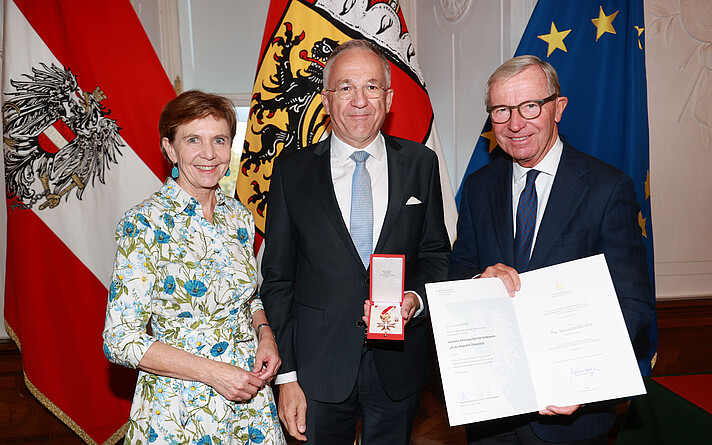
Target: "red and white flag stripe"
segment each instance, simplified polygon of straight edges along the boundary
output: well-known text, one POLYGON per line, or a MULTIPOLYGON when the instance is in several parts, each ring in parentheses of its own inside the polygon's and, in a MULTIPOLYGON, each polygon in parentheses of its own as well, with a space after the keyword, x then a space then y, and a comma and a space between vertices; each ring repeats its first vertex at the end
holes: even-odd
MULTIPOLYGON (((175 94, 129 1, 96 2, 89 0, 6 0, 4 6, 4 60, 2 86, 4 107, 17 96, 17 82, 32 82, 34 70, 52 66, 71 70, 79 87, 73 92, 88 109, 92 100, 99 101, 108 114, 100 119, 116 121, 119 131, 115 160, 94 168, 103 169, 103 178, 96 174, 86 181, 75 180, 59 192, 47 193, 47 178, 33 177, 24 183, 42 198, 30 203, 20 195, 7 197, 7 243, 5 317, 8 331, 21 347, 26 384, 36 396, 88 443, 112 443, 120 438, 120 430, 127 420, 135 378, 134 372, 109 363, 104 356, 101 339, 109 284, 115 251, 114 231, 123 212, 144 199, 159 188, 166 173, 166 166, 159 149, 157 122, 161 107, 175 94), (76 194, 81 187, 81 200, 76 194)), ((56 173, 59 164, 72 166, 83 155, 82 151, 61 157, 77 136, 65 116, 63 120, 55 118, 36 135, 38 145, 56 173)), ((14 150, 5 143, 5 151, 14 150)))

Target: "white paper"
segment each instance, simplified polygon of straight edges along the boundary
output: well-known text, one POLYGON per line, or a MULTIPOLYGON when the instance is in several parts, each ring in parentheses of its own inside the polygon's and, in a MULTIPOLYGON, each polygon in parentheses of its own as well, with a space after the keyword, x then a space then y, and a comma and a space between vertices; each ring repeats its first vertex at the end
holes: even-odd
POLYGON ((509 298, 503 283, 498 278, 466 280, 426 284, 432 322, 449 419, 451 426, 538 411, 549 405, 566 406, 644 394, 645 390, 607 266, 603 254, 520 274, 521 290, 513 298, 509 298))
POLYGON ((388 257, 373 255, 371 259, 371 299, 375 302, 385 303, 385 302, 401 304, 403 297, 403 276, 404 258, 399 256, 388 257))

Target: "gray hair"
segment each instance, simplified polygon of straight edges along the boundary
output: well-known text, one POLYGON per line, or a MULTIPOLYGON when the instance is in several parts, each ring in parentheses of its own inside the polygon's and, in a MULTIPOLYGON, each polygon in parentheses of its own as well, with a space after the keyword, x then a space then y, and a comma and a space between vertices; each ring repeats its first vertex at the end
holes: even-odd
POLYGON ((553 66, 547 62, 541 60, 537 57, 532 55, 523 55, 511 59, 505 62, 498 68, 494 72, 487 81, 485 92, 485 102, 486 106, 491 106, 490 99, 490 88, 493 83, 504 82, 519 74, 528 68, 533 66, 538 67, 543 71, 546 76, 549 95, 555 94, 561 97, 561 89, 557 73, 553 66))
POLYGON ((386 83, 385 88, 390 88, 391 76, 391 71, 389 61, 380 49, 368 41, 360 39, 353 39, 345 42, 339 45, 332 53, 329 57, 323 70, 323 88, 328 88, 329 84, 328 82, 333 63, 340 55, 350 50, 359 49, 369 51, 378 57, 382 64, 386 79, 386 83))

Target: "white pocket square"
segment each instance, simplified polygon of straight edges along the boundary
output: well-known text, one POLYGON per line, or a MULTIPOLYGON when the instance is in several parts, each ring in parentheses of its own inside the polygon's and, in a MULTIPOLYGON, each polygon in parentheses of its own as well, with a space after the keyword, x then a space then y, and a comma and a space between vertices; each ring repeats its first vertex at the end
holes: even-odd
POLYGON ((407 201, 405 205, 415 205, 423 203, 419 200, 419 199, 414 196, 411 196, 407 201))

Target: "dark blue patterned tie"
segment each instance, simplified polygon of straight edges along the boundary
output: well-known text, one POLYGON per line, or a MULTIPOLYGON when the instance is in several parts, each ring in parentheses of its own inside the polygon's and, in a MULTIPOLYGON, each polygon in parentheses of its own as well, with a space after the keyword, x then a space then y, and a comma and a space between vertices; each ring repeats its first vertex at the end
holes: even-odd
POLYGON ((540 171, 531 169, 527 174, 526 185, 520 196, 517 210, 516 219, 515 254, 515 267, 517 272, 521 273, 527 270, 530 257, 532 243, 536 221, 537 211, 537 195, 535 183, 537 177, 540 171))

